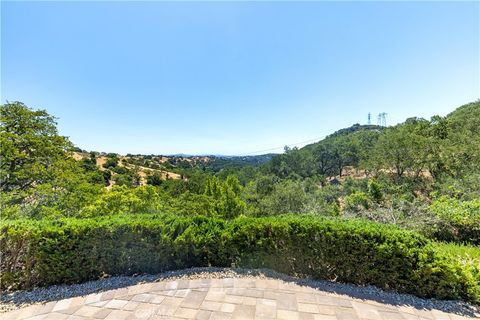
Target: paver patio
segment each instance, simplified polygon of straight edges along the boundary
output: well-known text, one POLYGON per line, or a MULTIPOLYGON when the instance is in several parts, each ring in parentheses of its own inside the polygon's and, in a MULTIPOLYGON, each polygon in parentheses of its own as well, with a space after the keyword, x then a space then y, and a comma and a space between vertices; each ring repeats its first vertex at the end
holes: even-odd
POLYGON ((415 320, 472 319, 435 310, 422 310, 409 306, 400 306, 384 304, 371 300, 364 300, 328 292, 275 279, 239 278, 226 278, 224 279, 206 279, 165 281, 136 285, 104 292, 31 306, 0 315, 0 319, 27 319, 31 320, 50 319, 106 319, 111 320, 144 319, 156 320, 165 319, 203 319, 207 320, 226 319, 258 319, 313 320, 356 320, 360 319, 379 320, 415 320))

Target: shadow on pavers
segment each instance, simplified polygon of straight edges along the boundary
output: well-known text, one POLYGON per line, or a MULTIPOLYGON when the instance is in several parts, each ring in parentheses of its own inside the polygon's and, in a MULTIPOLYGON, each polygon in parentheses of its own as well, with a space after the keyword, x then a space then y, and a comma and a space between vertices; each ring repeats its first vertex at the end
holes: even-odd
POLYGON ((2 292, 0 296, 0 303, 4 305, 1 309, 7 311, 34 303, 42 303, 101 292, 130 286, 143 283, 156 282, 167 280, 171 281, 181 279, 262 277, 262 278, 279 280, 313 288, 318 290, 364 300, 370 300, 389 305, 398 306, 409 306, 421 310, 437 310, 469 317, 476 317, 480 311, 480 307, 458 300, 448 300, 426 299, 407 294, 392 293, 373 286, 363 286, 306 278, 297 278, 266 269, 221 268, 213 267, 204 267, 170 271, 154 275, 145 274, 128 276, 114 276, 79 284, 65 285, 57 285, 25 291, 2 292))

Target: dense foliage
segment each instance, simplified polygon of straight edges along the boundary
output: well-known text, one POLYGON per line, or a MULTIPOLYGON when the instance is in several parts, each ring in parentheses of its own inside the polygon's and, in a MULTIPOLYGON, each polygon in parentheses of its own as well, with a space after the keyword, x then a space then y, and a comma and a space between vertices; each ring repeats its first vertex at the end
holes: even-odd
POLYGON ((0 205, 2 229, 2 267, 9 271, 1 274, 4 286, 23 287, 62 282, 76 282, 97 277, 103 272, 110 273, 155 272, 166 269, 197 265, 239 265, 266 266, 285 272, 358 283, 368 283, 426 296, 459 297, 478 302, 478 259, 465 264, 463 244, 479 246, 480 239, 480 101, 460 107, 445 117, 435 116, 430 119, 411 118, 393 127, 357 125, 337 131, 323 140, 299 149, 286 148, 283 154, 245 157, 126 155, 81 150, 57 132, 55 118, 43 110, 33 110, 18 101, 0 106, 0 205), (431 245, 431 240, 449 242, 444 245, 431 245), (299 217, 280 218, 281 214, 294 214, 299 217), (404 265, 396 265, 397 258, 407 261, 404 265), (369 225, 365 220, 371 220, 381 224, 369 225), (275 265, 275 258, 285 263, 275 265))
POLYGON ((480 199, 470 200, 472 201, 463 201, 443 197, 433 202, 430 208, 440 219, 441 223, 440 228, 436 229, 437 234, 436 237, 446 240, 461 242, 469 242, 480 246, 480 199))
POLYGON ((333 220, 309 216, 300 217, 284 216, 265 218, 237 218, 233 220, 224 220, 199 216, 180 218, 170 215, 137 215, 133 216, 115 216, 97 219, 68 219, 56 221, 17 221, 3 222, 1 226, 2 270, 2 285, 20 288, 27 288, 37 285, 80 282, 107 274, 131 274, 139 272, 159 272, 167 270, 195 266, 226 266, 265 267, 290 274, 362 284, 369 284, 428 297, 463 299, 475 302, 480 302, 480 265, 474 263, 464 264, 450 257, 423 236, 389 226, 355 220, 333 220))

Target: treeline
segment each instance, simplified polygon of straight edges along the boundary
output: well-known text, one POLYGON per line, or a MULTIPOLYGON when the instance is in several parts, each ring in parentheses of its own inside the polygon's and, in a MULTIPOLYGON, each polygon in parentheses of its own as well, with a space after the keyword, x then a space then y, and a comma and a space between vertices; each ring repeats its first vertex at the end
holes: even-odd
POLYGON ((153 156, 121 157, 115 154, 102 154, 102 164, 97 163, 96 152, 75 160, 75 145, 57 132, 56 119, 43 110, 32 110, 19 101, 0 105, 0 240, 2 283, 16 288, 93 279, 104 273, 155 272, 167 269, 204 265, 228 266, 232 263, 252 267, 270 267, 283 272, 309 275, 324 279, 330 279, 329 267, 335 266, 334 273, 344 281, 393 288, 418 295, 479 301, 480 219, 480 101, 465 105, 444 118, 436 116, 429 120, 412 118, 399 125, 387 128, 357 125, 338 131, 320 142, 298 149, 286 149, 285 153, 264 162, 270 156, 192 163, 166 162, 154 167, 160 161, 153 156), (170 166, 181 179, 164 179, 158 173, 170 166), (149 168, 150 172, 136 170, 139 166, 149 168), (36 261, 35 265, 26 266, 25 261, 36 261), (86 260, 96 262, 85 268, 86 260), (451 242, 442 245, 438 240, 451 242))
POLYGON ((286 149, 284 154, 274 157, 271 162, 269 168, 270 172, 282 178, 293 177, 297 176, 303 178, 318 176, 328 177, 337 176, 342 176, 346 167, 354 167, 357 171, 363 170, 367 176, 375 176, 383 173, 388 174, 397 181, 404 178, 416 180, 425 177, 430 177, 435 181, 448 178, 459 179, 471 174, 477 174, 480 170, 480 118, 479 114, 480 102, 475 102, 461 107, 445 117, 435 116, 428 120, 420 118, 409 118, 405 122, 389 128, 355 125, 349 128, 340 130, 320 142, 309 145, 301 149, 286 149))
POLYGON ((389 128, 357 125, 336 132, 323 140, 300 149, 286 149, 284 154, 276 156, 263 169, 263 174, 252 182, 257 191, 251 193, 251 212, 258 215, 292 212, 320 212, 326 214, 365 218, 385 223, 390 223, 419 231, 429 236, 444 240, 464 241, 479 244, 480 229, 480 101, 461 106, 446 117, 435 116, 430 119, 410 118, 400 124, 389 128))
POLYGON ((105 161, 100 168, 97 164, 97 153, 92 153, 80 160, 73 160, 74 145, 57 131, 55 118, 43 110, 33 110, 18 101, 1 105, 1 119, 0 208, 4 219, 24 218, 39 219, 50 219, 62 217, 95 217, 103 215, 167 212, 182 215, 202 215, 232 218, 241 215, 258 217, 291 213, 364 218, 419 231, 430 237, 444 240, 477 243, 480 218, 480 103, 476 102, 461 107, 445 117, 436 116, 428 120, 413 117, 394 127, 363 126, 357 125, 340 130, 323 140, 300 149, 290 149, 264 163, 271 155, 231 159, 221 158, 182 167, 177 163, 167 163, 154 167, 159 160, 154 156, 133 156, 121 159, 117 154, 105 154, 105 161), (173 166, 182 179, 164 179, 158 173, 169 166, 173 166), (152 170, 146 173, 146 186, 140 186, 140 175, 135 166, 147 166, 152 170))

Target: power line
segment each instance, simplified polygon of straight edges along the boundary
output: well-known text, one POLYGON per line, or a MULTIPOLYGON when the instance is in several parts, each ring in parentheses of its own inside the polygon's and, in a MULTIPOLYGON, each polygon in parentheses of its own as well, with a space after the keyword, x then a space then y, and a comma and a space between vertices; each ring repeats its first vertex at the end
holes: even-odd
POLYGON ((290 144, 279 147, 266 149, 255 151, 243 154, 245 156, 254 154, 258 153, 262 153, 264 152, 278 150, 282 149, 282 150, 286 147, 293 147, 302 144, 312 142, 319 141, 325 137, 319 137, 321 138, 316 138, 303 141, 290 144))
MULTIPOLYGON (((265 149, 246 153, 239 155, 240 156, 246 156, 254 154, 267 152, 269 151, 282 150, 286 147, 290 147, 290 148, 298 145, 306 143, 319 141, 323 139, 325 137, 318 137, 320 138, 316 138, 303 141, 278 147, 265 149)), ((378 114, 377 119, 377 125, 380 126, 386 127, 386 117, 387 113, 383 112, 378 114)), ((368 125, 371 125, 371 114, 369 111, 368 116, 368 125)))

